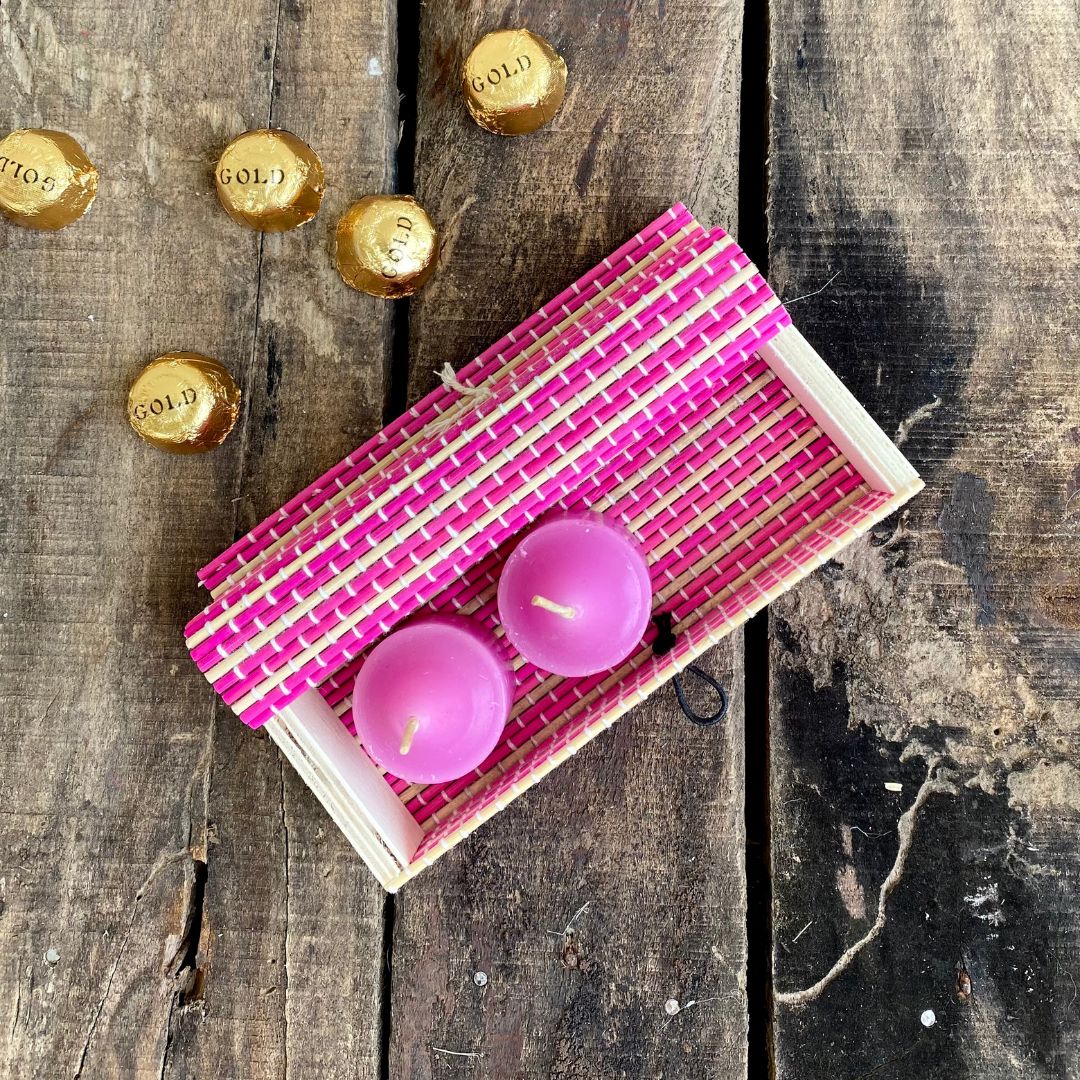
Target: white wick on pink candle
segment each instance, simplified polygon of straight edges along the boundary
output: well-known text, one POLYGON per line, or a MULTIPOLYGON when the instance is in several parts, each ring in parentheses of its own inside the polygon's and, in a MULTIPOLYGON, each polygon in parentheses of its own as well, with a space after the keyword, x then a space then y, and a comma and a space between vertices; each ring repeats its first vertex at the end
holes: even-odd
POLYGON ((534 595, 531 600, 532 605, 556 614, 565 619, 572 619, 576 617, 576 612, 574 608, 568 605, 560 604, 541 595, 534 595))
POLYGON ((409 718, 403 733, 399 748, 399 753, 403 755, 407 755, 411 748, 416 733, 421 723, 417 717, 413 716, 409 718))

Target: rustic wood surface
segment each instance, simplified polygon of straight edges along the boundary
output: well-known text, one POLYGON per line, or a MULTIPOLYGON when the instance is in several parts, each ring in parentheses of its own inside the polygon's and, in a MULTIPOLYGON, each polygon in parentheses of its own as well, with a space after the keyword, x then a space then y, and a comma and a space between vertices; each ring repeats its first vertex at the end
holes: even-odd
MULTIPOLYGON (((742 1075, 746 1050, 741 693, 723 732, 698 730, 683 720, 668 694, 659 695, 559 769, 557 784, 535 788, 402 891, 394 923, 390 1060, 397 1075, 423 1079, 447 1074, 448 1058, 431 1049, 484 1053, 475 1071, 486 1076, 742 1075), (670 1000, 710 1000, 672 1020, 663 1007, 670 1000), (483 989, 473 983, 477 970, 489 977, 483 989)), ((738 6, 689 3, 662 12, 621 7, 600 17, 589 4, 554 14, 549 4, 532 2, 507 5, 427 5, 422 9, 415 179, 417 195, 447 231, 444 266, 410 305, 411 394, 431 388, 435 368, 468 360, 684 194, 704 219, 732 227, 737 209, 737 137, 741 10, 738 6), (468 48, 488 28, 524 24, 559 42, 571 73, 567 99, 551 129, 529 139, 501 139, 477 127, 461 107, 457 76, 468 48), (686 79, 670 81, 676 69, 692 73, 686 79)), ((706 661, 728 681, 741 663, 737 641, 706 661)))
POLYGON ((323 1, 308 10, 270 0, 235 0, 215 6, 175 2, 128 14, 114 5, 17 4, 0 7, 0 126, 52 125, 76 132, 103 173, 99 200, 84 221, 56 235, 0 226, 4 446, 3 719, 0 899, 0 1076, 277 1077, 286 1071, 319 1077, 374 1075, 379 1066, 383 895, 267 739, 252 738, 193 672, 179 629, 203 602, 192 578, 196 567, 382 424, 390 346, 390 311, 342 286, 328 256, 333 223, 351 199, 391 184, 397 136, 396 19, 384 5, 323 1), (247 402, 240 428, 221 449, 201 458, 171 458, 135 440, 124 419, 128 383, 142 363, 170 347, 196 349, 222 359, 242 382, 247 402), (231 222, 218 207, 210 171, 224 144, 238 132, 270 122, 291 128, 318 148, 331 181, 321 216, 303 230, 264 238, 231 222))
POLYGON ((771 15, 770 276, 782 297, 816 294, 791 306, 799 325, 923 474, 928 487, 906 510, 772 608, 772 772, 775 989, 782 994, 810 987, 876 922, 879 889, 897 859, 898 823, 930 771, 949 784, 922 805, 880 935, 836 981, 803 1007, 776 1003, 775 1044, 779 1077, 1077 1077, 1080 1073, 1080 909, 1078 901, 1080 798, 1080 394, 1077 381, 1080 202, 1074 169, 1080 144, 1080 31, 1075 4, 881 3, 782 1, 771 15))
MULTIPOLYGON (((310 225, 295 232, 263 236, 244 270, 255 304, 245 312, 248 407, 232 478, 235 530, 243 533, 382 425, 391 349, 391 312, 385 304, 345 288, 332 263, 333 225, 353 200, 391 185, 397 136, 396 22, 380 0, 324 0, 308 6, 272 4, 254 76, 261 108, 247 126, 280 126, 304 138, 321 156, 329 183, 320 214, 310 225)), ((211 762, 204 812, 213 831, 202 910, 202 999, 173 1014, 166 1077, 315 1075, 322 1079, 376 1075, 379 1061, 383 894, 315 800, 268 739, 256 738, 219 702, 210 728, 211 762)), ((194 228, 235 233, 229 221, 221 219, 211 193, 194 228)))
MULTIPOLYGON (((0 10, 2 123, 65 127, 76 133, 102 171, 98 201, 84 221, 55 236, 4 226, 0 232, 4 457, 2 652, 4 672, 0 928, 4 1030, 0 1066, 11 1077, 154 1075, 162 1068, 171 1016, 181 996, 196 993, 191 936, 208 841, 204 793, 213 758, 210 698, 191 676, 176 627, 197 599, 190 575, 196 559, 230 539, 242 441, 236 438, 216 456, 184 460, 147 452, 125 427, 126 387, 142 363, 168 348, 193 348, 224 358, 241 375, 249 365, 258 237, 204 224, 213 196, 206 172, 216 146, 266 112, 268 68, 245 78, 231 62, 236 52, 259 55, 274 23, 272 7, 228 2, 202 23, 207 49, 198 63, 191 52, 191 5, 147 21, 133 9, 5 4, 0 10)), ((277 893, 265 887, 274 863, 270 861, 247 895, 256 906, 275 897, 267 918, 277 922, 277 893)))
MULTIPOLYGON (((242 0, 123 5, 0 2, 0 130, 32 124, 72 130, 102 170, 102 194, 86 219, 57 235, 0 225, 0 415, 4 427, 0 536, 0 1077, 733 1077, 841 1077, 1080 1076, 1077 856, 1080 665, 1080 395, 1077 391, 1077 12, 1062 5, 1013 5, 775 1, 767 13, 771 70, 742 69, 743 5, 665 0, 654 6, 242 0), (193 570, 430 386, 433 368, 464 362, 677 198, 753 243, 765 237, 771 279, 798 323, 928 479, 917 502, 771 610, 771 762, 765 758, 765 639, 733 640, 705 661, 732 686, 735 708, 723 732, 691 729, 664 694, 637 711, 388 901, 278 752, 221 708, 185 653, 180 627, 201 604, 193 570), (238 432, 210 456, 174 459, 136 441, 123 418, 128 382, 146 359, 178 346, 221 357, 243 382, 247 402, 238 432), (441 270, 413 302, 390 307, 345 289, 330 262, 332 224, 356 196, 413 188, 445 232, 441 270), (525 24, 556 41, 571 67, 567 102, 548 131, 502 140, 469 122, 455 87, 461 54, 487 28, 525 24), (323 156, 329 188, 320 217, 298 232, 262 238, 232 223, 216 204, 209 168, 229 137, 268 123, 295 131, 323 156), (813 986, 875 922, 879 889, 895 862, 906 837, 880 934, 820 993, 813 986), (743 862, 770 809, 772 881, 743 862), (748 997, 769 967, 769 896, 777 998, 748 997), (930 768, 936 789, 906 818, 930 768), (701 1002, 670 1018, 665 1002, 701 1002)), ((765 7, 747 7, 748 57, 765 51, 765 7)))

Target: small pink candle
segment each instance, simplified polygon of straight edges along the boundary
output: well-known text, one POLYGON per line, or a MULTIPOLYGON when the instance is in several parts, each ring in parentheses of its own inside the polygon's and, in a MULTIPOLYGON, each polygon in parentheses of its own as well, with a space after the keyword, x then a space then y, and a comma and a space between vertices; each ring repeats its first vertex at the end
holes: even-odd
POLYGON ((358 674, 354 685, 353 714, 357 735, 375 761, 393 775, 417 784, 453 781, 480 765, 496 746, 504 728, 512 699, 512 676, 493 639, 479 626, 459 617, 438 615, 421 619, 390 634, 374 648, 358 674))
POLYGON ((640 642, 650 621, 651 587, 646 561, 637 543, 622 526, 589 512, 557 514, 528 533, 507 560, 498 585, 499 618, 510 641, 524 658, 543 670, 566 676, 580 676, 610 669, 626 658, 640 642))

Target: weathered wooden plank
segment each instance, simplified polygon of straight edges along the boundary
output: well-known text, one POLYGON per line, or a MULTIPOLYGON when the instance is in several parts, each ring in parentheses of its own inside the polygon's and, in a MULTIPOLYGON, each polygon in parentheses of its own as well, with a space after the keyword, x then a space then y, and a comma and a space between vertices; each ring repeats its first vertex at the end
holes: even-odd
POLYGON ((815 293, 792 308, 801 327, 921 470, 928 486, 909 509, 773 608, 773 825, 775 984, 781 994, 813 985, 875 923, 879 888, 897 859, 897 825, 930 769, 954 786, 923 804, 880 933, 835 981, 801 1008, 777 1001, 775 1046, 778 1076, 1076 1076, 1080 1037, 1076 1000, 1080 923, 1076 891, 1080 729, 1080 551, 1075 493, 1080 486, 1080 397, 1076 393, 1079 205, 1073 177, 1080 132, 1076 71, 1080 50, 1076 10, 1062 4, 998 6, 973 0, 941 7, 905 0, 873 5, 780 0, 771 15, 770 273, 782 296, 815 293), (966 971, 972 993, 957 992, 966 971))
MULTIPOLYGON (((733 715, 723 732, 692 729, 666 695, 625 719, 398 894, 393 939, 391 1075, 421 1079, 465 1066, 487 1077, 552 1076, 743 1075, 746 1051, 741 692, 736 684, 733 715), (703 1002, 673 1019, 663 1009, 668 999, 703 1002)), ((433 369, 466 361, 680 197, 708 221, 730 225, 735 218, 741 5, 672 2, 657 9, 576 5, 423 6, 415 176, 417 195, 445 232, 442 269, 412 302, 410 328, 412 396, 431 386, 433 369), (570 72, 566 103, 550 129, 518 139, 499 139, 469 120, 457 87, 462 58, 482 32, 505 25, 524 25, 547 36, 566 57, 570 72)), ((729 682, 741 682, 741 644, 733 642, 706 661, 729 682)))
MULTIPOLYGON (((255 736, 221 706, 208 811, 217 839, 209 854, 205 909, 208 932, 205 1009, 189 1010, 175 1027, 174 1076, 251 1075, 334 1078, 377 1075, 379 1052, 383 893, 318 803, 269 741, 255 736)), ((258 303, 248 342, 251 357, 250 402, 242 475, 235 486, 244 531, 382 426, 388 378, 391 307, 355 292, 343 285, 331 258, 333 229, 340 214, 358 197, 390 186, 398 132, 395 7, 380 0, 324 2, 312 5, 280 4, 274 36, 268 39, 274 90, 258 123, 292 130, 317 150, 326 169, 327 189, 319 216, 300 231, 263 237, 259 258, 248 267, 258 280, 258 303)))
POLYGON ((354 196, 387 185, 396 133, 393 18, 385 4, 298 6, 245 0, 213 7, 176 3, 128 14, 108 5, 24 4, 0 9, 0 127, 51 125, 75 131, 103 172, 101 195, 87 219, 55 236, 0 226, 4 461, 0 790, 0 999, 0 1072, 13 1076, 307 1075, 372 1074, 377 1053, 381 897, 320 809, 281 764, 277 753, 222 710, 184 652, 180 627, 199 604, 193 570, 244 527, 379 426, 385 391, 389 313, 341 286, 328 255, 335 214, 354 196), (250 402, 240 429, 222 449, 202 458, 172 459, 137 442, 123 421, 127 384, 142 361, 178 345, 218 355, 240 377, 250 402), (216 205, 209 169, 226 140, 269 119, 308 138, 324 157, 331 186, 322 215, 305 230, 265 241, 229 221, 216 205))
POLYGON ((207 840, 203 792, 211 760, 210 693, 185 654, 179 628, 196 601, 192 573, 199 560, 228 540, 241 439, 204 458, 171 458, 135 440, 125 420, 127 385, 141 364, 166 348, 189 347, 219 357, 242 377, 250 351, 256 238, 227 229, 212 203, 206 173, 213 147, 266 109, 266 73, 237 71, 235 55, 260 56, 273 22, 272 5, 246 2, 161 5, 155 16, 107 4, 28 3, 0 8, 0 126, 45 125, 71 130, 83 141, 102 174, 100 194, 88 217, 59 234, 38 234, 0 224, 0 302, 4 465, 2 645, 3 683, 0 958, 0 1072, 9 1076, 159 1076, 170 1014, 180 990, 193 991, 188 923, 207 840), (196 58, 192 27, 198 22, 201 50, 196 58))

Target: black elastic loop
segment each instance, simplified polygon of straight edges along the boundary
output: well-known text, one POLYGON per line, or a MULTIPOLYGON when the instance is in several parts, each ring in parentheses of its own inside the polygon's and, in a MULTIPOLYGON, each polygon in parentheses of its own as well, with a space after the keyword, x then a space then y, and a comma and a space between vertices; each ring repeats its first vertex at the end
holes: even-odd
POLYGON ((652 618, 657 628, 657 634, 652 646, 655 655, 662 656, 668 653, 674 648, 676 640, 673 630, 673 619, 670 612, 659 612, 652 618))
POLYGON ((672 680, 678 702, 687 718, 694 724, 704 727, 710 727, 720 724, 727 716, 729 704, 728 695, 724 688, 717 680, 694 664, 688 666, 683 674, 692 674, 706 683, 718 693, 720 698, 720 708, 710 716, 703 716, 697 713, 691 708, 682 683, 682 675, 675 675, 672 680))
MULTIPOLYGON (((721 723, 727 716, 729 701, 726 691, 718 681, 695 665, 690 665, 685 669, 685 673, 694 675, 716 690, 720 697, 720 708, 710 716, 701 716, 691 708, 680 675, 675 675, 672 680, 678 702, 683 712, 690 721, 698 726, 711 727, 721 723)), ((652 617, 658 631, 653 643, 654 655, 662 656, 670 652, 677 642, 673 630, 673 618, 670 612, 661 612, 652 617)))

